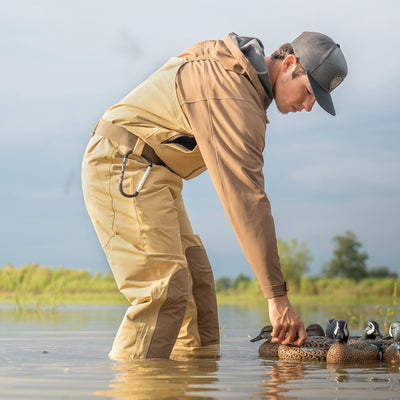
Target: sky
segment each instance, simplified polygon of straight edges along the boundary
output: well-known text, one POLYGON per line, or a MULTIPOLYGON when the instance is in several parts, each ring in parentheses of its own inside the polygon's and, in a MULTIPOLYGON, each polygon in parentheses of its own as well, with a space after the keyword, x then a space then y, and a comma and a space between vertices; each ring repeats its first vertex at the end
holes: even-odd
MULTIPOLYGON (((352 230, 368 255, 368 267, 386 266, 400 274, 400 141, 398 100, 400 87, 398 42, 400 38, 398 19, 400 5, 398 1, 326 1, 210 0, 131 1, 123 0, 70 0, 66 2, 16 0, 3 5, 0 15, 0 131, 1 137, 0 268, 8 263, 17 266, 33 263, 49 266, 83 269, 92 272, 108 272, 108 266, 86 211, 81 193, 80 164, 87 143, 94 126, 105 110, 119 100, 172 56, 177 55, 195 42, 210 39, 223 39, 228 32, 261 38, 267 55, 305 31, 321 31, 339 43, 348 63, 348 77, 332 94, 337 114, 334 118, 316 105, 312 112, 282 116, 273 105, 269 108, 264 167, 266 191, 270 200, 278 237, 285 241, 293 239, 306 243, 313 258, 310 274, 317 274, 332 257, 333 237, 352 230)), ((220 204, 208 174, 184 183, 183 197, 194 229, 204 241, 216 277, 224 276, 253 275, 220 204)))

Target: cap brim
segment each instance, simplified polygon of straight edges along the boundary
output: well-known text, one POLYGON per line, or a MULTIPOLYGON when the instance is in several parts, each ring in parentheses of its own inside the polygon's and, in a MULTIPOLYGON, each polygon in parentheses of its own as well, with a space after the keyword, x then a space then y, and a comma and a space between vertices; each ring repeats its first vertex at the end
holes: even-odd
POLYGON ((312 77, 309 73, 307 73, 310 84, 317 102, 322 108, 330 114, 334 116, 336 115, 335 109, 333 103, 330 93, 329 93, 322 89, 319 85, 312 77))

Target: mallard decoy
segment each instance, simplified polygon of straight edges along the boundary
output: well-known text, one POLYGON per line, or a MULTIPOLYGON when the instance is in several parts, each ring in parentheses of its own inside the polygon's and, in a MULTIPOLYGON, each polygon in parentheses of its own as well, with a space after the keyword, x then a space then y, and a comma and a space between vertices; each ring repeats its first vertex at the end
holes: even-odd
POLYGON ((334 341, 327 353, 326 359, 328 363, 332 363, 363 362, 380 361, 380 354, 379 347, 374 344, 371 344, 366 341, 359 340, 354 342, 355 343, 348 344, 349 332, 347 322, 343 320, 330 320, 329 324, 329 328, 332 333, 334 341))
POLYGON ((400 364, 400 322, 396 322, 392 323, 389 329, 389 337, 388 341, 394 341, 387 348, 383 349, 383 360, 385 363, 396 364, 400 364))
POLYGON ((273 329, 272 325, 267 325, 261 329, 260 334, 256 337, 250 340, 251 342, 255 342, 262 339, 265 339, 265 342, 261 344, 258 350, 259 356, 269 358, 274 358, 278 357, 278 348, 280 345, 280 343, 271 343, 272 337, 272 333, 273 329))

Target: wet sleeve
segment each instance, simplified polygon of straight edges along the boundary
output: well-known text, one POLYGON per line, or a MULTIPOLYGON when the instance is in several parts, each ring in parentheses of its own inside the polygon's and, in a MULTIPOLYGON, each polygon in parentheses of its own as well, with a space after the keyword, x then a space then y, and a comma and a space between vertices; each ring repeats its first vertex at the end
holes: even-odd
POLYGON ((287 288, 281 270, 277 248, 277 243, 273 218, 271 214, 271 207, 264 188, 263 163, 263 153, 265 139, 266 117, 264 111, 254 96, 254 90, 246 77, 230 72, 222 71, 216 63, 187 63, 178 73, 176 83, 178 99, 191 127, 217 193, 246 257, 256 276, 265 298, 271 298, 286 294, 287 288))

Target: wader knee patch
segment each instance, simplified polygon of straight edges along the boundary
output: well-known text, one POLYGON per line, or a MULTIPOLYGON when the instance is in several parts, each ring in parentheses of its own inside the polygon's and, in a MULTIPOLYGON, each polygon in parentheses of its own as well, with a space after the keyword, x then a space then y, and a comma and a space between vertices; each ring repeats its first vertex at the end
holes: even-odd
POLYGON ((185 315, 189 294, 189 282, 188 271, 185 269, 181 269, 172 276, 169 281, 166 298, 159 311, 157 321, 147 354, 146 358, 168 358, 176 341, 185 315))
POLYGON ((187 248, 185 253, 193 282, 193 295, 197 309, 197 320, 200 338, 202 346, 210 345, 219 343, 219 331, 217 307, 214 279, 209 259, 203 246, 194 246, 187 248))

